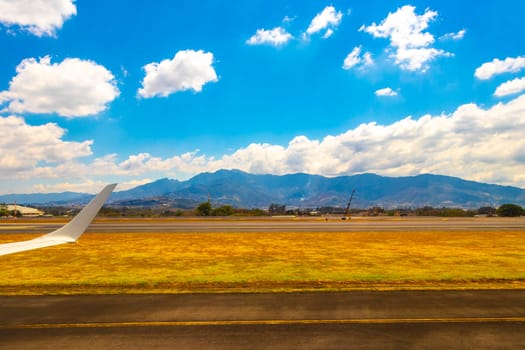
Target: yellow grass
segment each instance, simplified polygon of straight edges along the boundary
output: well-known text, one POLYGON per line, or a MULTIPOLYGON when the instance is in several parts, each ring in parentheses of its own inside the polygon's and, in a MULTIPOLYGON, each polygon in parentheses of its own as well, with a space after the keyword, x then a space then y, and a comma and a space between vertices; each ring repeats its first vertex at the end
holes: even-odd
MULTIPOLYGON (((370 232, 338 233, 175 233, 85 234, 76 245, 65 245, 0 257, 0 294, 150 293, 212 292, 223 291, 278 291, 311 290, 463 288, 525 288, 525 232, 370 232)), ((26 234, 2 234, 0 243, 33 238, 26 234)))

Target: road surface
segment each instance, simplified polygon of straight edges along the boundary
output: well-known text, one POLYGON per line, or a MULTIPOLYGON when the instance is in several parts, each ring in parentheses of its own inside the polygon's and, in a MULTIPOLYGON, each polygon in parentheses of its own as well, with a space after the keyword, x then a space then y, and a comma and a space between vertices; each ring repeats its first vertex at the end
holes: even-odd
MULTIPOLYGON (((512 231, 525 231, 525 217, 519 218, 448 218, 404 217, 356 218, 346 221, 334 217, 327 220, 320 218, 274 218, 241 220, 229 219, 212 219, 138 220, 126 221, 117 219, 110 222, 96 222, 91 224, 87 232, 110 232, 114 233, 129 232, 224 232, 341 232, 386 231, 470 231, 474 230, 485 231, 489 230, 512 231)), ((0 222, 0 233, 36 233, 51 232, 64 224, 27 220, 16 223, 9 221, 0 222)))
POLYGON ((22 349, 56 349, 60 348, 79 349, 232 349, 236 348, 257 349, 432 349, 521 349, 525 348, 525 291, 398 291, 392 292, 297 293, 151 295, 0 297, 0 348, 13 350, 22 349))

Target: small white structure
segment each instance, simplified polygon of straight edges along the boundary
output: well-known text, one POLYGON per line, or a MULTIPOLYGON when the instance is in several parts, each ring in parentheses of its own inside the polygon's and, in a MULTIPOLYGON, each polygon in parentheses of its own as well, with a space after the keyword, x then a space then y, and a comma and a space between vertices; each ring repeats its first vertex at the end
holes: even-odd
POLYGON ((44 212, 34 208, 18 205, 13 205, 9 204, 8 206, 7 204, 7 210, 11 212, 12 211, 16 210, 21 213, 22 216, 31 216, 31 217, 44 215, 44 212))

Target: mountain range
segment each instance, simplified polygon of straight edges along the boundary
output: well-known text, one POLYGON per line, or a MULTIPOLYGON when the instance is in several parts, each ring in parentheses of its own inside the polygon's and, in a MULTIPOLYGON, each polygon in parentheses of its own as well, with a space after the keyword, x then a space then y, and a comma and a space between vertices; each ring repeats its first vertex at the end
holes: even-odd
MULTIPOLYGON (((316 208, 325 206, 346 207, 351 191, 355 189, 352 207, 365 208, 377 205, 384 208, 448 207, 477 208, 484 206, 496 207, 505 203, 525 204, 525 190, 520 188, 482 183, 446 176, 428 174, 404 177, 386 177, 373 174, 362 174, 349 176, 329 177, 299 173, 286 175, 256 175, 236 170, 220 170, 213 173, 203 173, 185 181, 162 179, 127 190, 113 193, 108 201, 110 205, 127 206, 193 208, 202 202, 210 199, 213 206, 226 205, 242 208, 266 208, 272 203, 283 204, 289 207, 316 208)), ((15 200, 21 204, 44 205, 77 205, 86 203, 93 196, 85 193, 67 192, 63 193, 6 195, 0 196, 0 203, 11 203, 15 200)))

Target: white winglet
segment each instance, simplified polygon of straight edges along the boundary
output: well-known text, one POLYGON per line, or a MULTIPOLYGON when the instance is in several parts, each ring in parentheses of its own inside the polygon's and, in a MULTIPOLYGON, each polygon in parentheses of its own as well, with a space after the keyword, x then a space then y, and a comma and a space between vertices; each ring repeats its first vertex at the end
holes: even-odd
POLYGON ((94 218, 114 189, 117 184, 109 184, 101 192, 68 223, 62 227, 50 233, 31 240, 19 242, 0 244, 0 255, 4 255, 40 248, 52 246, 67 243, 72 243, 77 241, 80 236, 84 233, 94 218))

